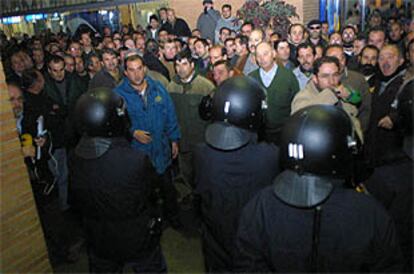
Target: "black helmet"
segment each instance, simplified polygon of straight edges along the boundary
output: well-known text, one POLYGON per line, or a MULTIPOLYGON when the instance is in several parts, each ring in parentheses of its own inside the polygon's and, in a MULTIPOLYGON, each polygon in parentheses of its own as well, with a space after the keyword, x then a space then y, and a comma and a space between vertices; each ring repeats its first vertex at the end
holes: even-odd
POLYGON ((111 137, 125 136, 128 124, 128 121, 123 98, 108 88, 97 88, 89 91, 81 96, 78 100, 75 107, 75 124, 78 131, 82 137, 75 149, 75 153, 79 156, 86 159, 94 159, 99 157, 105 153, 109 148, 112 142, 111 137))
POLYGON ((265 106, 265 94, 262 88, 254 81, 247 77, 233 77, 223 82, 218 88, 212 100, 212 119, 214 123, 208 126, 205 134, 206 142, 213 147, 224 150, 231 150, 239 148, 245 145, 257 135, 256 133, 262 124, 263 120, 263 110, 265 106))
POLYGON ((122 97, 115 93, 111 89, 105 88, 97 88, 89 91, 81 96, 76 103, 75 110, 76 115, 75 118, 76 127, 79 133, 91 137, 111 137, 120 136, 125 133, 126 121, 125 105, 122 97))
POLYGON ((321 203, 328 197, 336 182, 344 182, 344 178, 352 174, 353 154, 356 150, 357 143, 354 134, 353 124, 346 112, 342 109, 334 106, 324 105, 315 105, 300 110, 288 119, 282 130, 280 146, 281 163, 287 170, 275 179, 275 189, 276 195, 288 204, 301 207, 311 207, 321 203))

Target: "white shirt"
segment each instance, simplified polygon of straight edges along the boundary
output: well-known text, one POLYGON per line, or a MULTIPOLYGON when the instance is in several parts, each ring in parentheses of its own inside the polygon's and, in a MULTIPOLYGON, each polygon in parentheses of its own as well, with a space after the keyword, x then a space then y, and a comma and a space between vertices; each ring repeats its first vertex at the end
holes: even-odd
POLYGON ((277 64, 274 64, 272 68, 272 69, 267 72, 265 71, 264 71, 261 67, 259 71, 261 79, 265 87, 268 88, 271 84, 277 72, 277 68, 278 68, 277 64))

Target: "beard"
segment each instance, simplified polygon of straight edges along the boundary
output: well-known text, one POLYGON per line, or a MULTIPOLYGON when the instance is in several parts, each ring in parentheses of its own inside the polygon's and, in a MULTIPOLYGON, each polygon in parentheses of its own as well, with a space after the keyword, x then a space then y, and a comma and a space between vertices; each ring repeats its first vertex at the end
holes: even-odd
POLYGON ((363 64, 365 65, 359 64, 359 69, 361 73, 365 76, 369 76, 370 75, 375 74, 379 71, 378 70, 377 66, 373 66, 372 64, 363 64))

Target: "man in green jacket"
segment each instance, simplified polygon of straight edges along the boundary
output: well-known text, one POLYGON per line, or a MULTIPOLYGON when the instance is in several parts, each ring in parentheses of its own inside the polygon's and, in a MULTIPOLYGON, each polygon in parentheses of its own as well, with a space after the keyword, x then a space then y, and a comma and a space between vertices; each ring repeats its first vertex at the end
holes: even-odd
POLYGON ((195 63, 191 56, 191 52, 187 49, 177 54, 174 62, 175 68, 177 74, 173 77, 167 88, 175 104, 176 111, 182 135, 180 142, 180 152, 179 156, 180 174, 186 185, 189 186, 193 185, 193 169, 192 162, 193 152, 195 145, 204 141, 204 131, 207 123, 200 118, 198 110, 199 105, 203 96, 210 94, 214 88, 214 84, 204 77, 196 73, 195 67, 195 63))
POLYGON ((275 60, 276 55, 275 51, 269 43, 265 42, 260 42, 256 48, 256 58, 259 68, 248 75, 256 80, 265 90, 267 98, 267 109, 265 125, 263 136, 266 141, 278 144, 280 131, 286 120, 290 115, 291 111, 291 103, 294 97, 299 90, 299 85, 295 76, 292 71, 280 66, 278 66, 275 60))

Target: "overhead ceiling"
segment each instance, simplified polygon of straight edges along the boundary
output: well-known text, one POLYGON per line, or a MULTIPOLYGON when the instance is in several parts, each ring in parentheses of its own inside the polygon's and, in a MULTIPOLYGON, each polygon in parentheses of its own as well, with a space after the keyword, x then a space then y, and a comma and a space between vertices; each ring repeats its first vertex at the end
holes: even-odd
POLYGON ((143 2, 154 2, 157 0, 0 0, 0 17, 16 16, 23 15, 41 13, 51 13, 68 11, 79 10, 85 10, 111 6, 116 6, 126 4, 138 3, 143 2))

